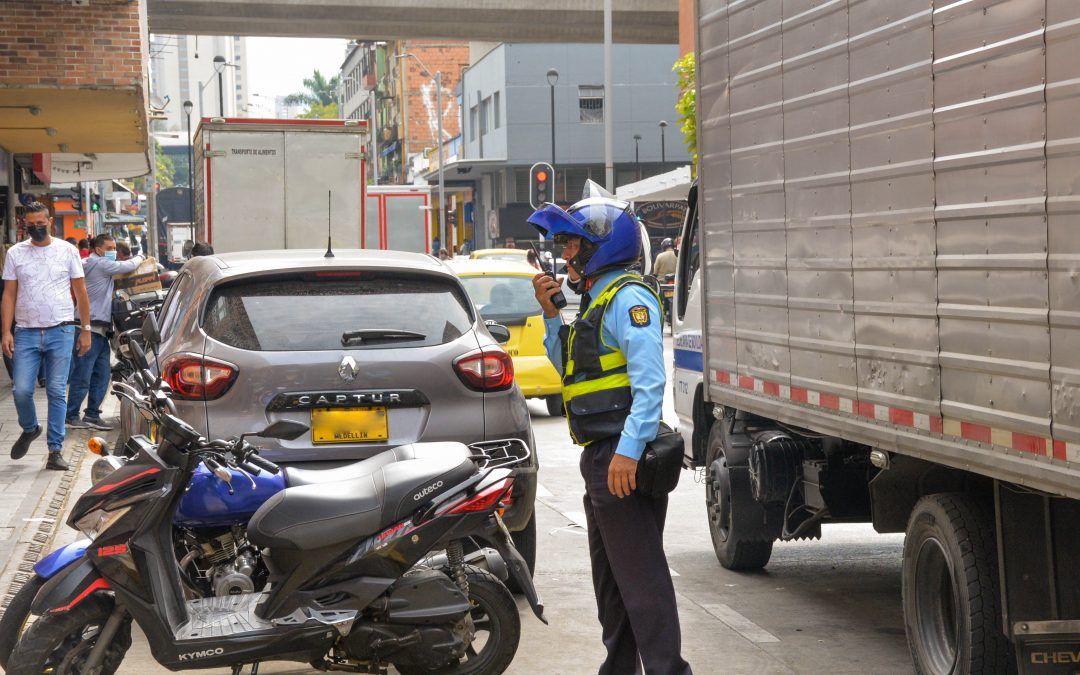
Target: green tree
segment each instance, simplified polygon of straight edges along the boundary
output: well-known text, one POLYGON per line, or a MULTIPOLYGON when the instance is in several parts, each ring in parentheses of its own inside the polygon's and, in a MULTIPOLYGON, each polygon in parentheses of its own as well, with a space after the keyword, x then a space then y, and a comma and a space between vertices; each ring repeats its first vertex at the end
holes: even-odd
POLYGON ((337 119, 339 116, 338 104, 334 102, 328 104, 324 104, 319 102, 315 102, 310 104, 307 112, 298 115, 299 118, 306 119, 337 119))
POLYGON ((673 66, 673 71, 678 74, 678 83, 679 94, 675 107, 679 115, 680 129, 692 160, 691 169, 692 175, 696 176, 698 156, 697 146, 696 81, 696 62, 694 53, 690 52, 676 61, 673 66))
POLYGON ((339 83, 339 75, 334 75, 328 81, 317 68, 313 73, 312 77, 304 78, 303 83, 305 90, 289 95, 285 98, 286 105, 294 105, 300 103, 308 105, 310 114, 312 107, 316 104, 323 106, 336 105, 339 83))
MULTIPOLYGON (((154 138, 154 159, 156 167, 156 179, 162 189, 174 186, 174 178, 175 168, 171 158, 164 153, 159 142, 154 138)), ((151 175, 148 174, 142 178, 142 192, 149 192, 152 188, 152 184, 151 175)))

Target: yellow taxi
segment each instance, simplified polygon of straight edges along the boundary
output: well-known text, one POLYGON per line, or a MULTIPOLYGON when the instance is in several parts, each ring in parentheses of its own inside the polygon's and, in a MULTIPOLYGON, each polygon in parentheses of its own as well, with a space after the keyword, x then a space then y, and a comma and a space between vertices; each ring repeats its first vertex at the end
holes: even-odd
POLYGON ((539 271, 528 264, 497 259, 488 259, 452 261, 451 265, 460 278, 480 316, 486 321, 491 320, 508 327, 511 339, 503 346, 512 359, 517 383, 525 397, 544 399, 549 413, 554 416, 563 414, 561 378, 547 357, 543 342, 545 331, 542 311, 534 295, 532 278, 539 271))
POLYGON ((472 252, 469 257, 470 260, 477 260, 482 259, 497 260, 516 261, 525 263, 527 255, 528 249, 507 248, 488 248, 486 249, 479 249, 472 252))

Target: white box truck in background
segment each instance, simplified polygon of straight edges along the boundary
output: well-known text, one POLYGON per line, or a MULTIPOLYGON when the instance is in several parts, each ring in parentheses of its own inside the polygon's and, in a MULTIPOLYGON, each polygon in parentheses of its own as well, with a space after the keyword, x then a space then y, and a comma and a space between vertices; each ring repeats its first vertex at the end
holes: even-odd
POLYGON ((251 250, 316 248, 326 247, 328 231, 336 248, 361 248, 365 227, 367 122, 358 120, 242 119, 203 118, 194 138, 197 238, 211 244, 217 253, 251 250))
POLYGON ((921 673, 1080 673, 1080 493, 1080 39, 1080 3, 1073 0, 750 0, 696 0, 699 181, 691 190, 679 257, 674 312, 674 394, 689 465, 705 468, 707 514, 716 556, 725 568, 743 570, 765 567, 776 541, 820 537, 825 522, 870 522, 878 532, 905 532, 901 603, 915 671, 921 673))

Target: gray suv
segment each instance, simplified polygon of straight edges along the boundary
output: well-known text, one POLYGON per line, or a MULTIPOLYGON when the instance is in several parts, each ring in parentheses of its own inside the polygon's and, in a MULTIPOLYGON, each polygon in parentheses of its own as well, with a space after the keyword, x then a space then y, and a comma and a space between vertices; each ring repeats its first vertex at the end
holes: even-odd
MULTIPOLYGON (((366 458, 389 448, 417 441, 477 441, 517 437, 534 449, 530 466, 523 468, 505 518, 530 566, 536 551, 533 509, 536 487, 536 454, 526 401, 514 380, 511 359, 492 337, 451 268, 430 256, 395 251, 347 250, 327 259, 322 251, 289 250, 226 254, 193 258, 182 268, 157 316, 161 338, 159 362, 164 379, 170 384, 180 416, 208 436, 222 438, 258 430, 282 418, 307 423, 312 431, 295 441, 259 440, 263 456, 279 464, 327 465, 366 458)), ((125 408, 122 412, 122 435, 146 432, 139 417, 125 408)))

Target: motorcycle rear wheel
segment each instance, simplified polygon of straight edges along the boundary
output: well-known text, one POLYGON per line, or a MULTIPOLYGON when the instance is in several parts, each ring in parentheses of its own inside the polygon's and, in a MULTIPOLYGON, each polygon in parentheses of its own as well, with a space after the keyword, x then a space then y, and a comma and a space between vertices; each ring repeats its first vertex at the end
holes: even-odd
POLYGON ((470 565, 467 570, 471 611, 475 629, 474 640, 470 646, 464 659, 439 669, 429 670, 413 665, 394 665, 402 675, 496 675, 505 671, 509 666, 517 650, 520 637, 520 618, 516 604, 508 589, 494 575, 470 565))
MULTIPOLYGON (((54 675, 86 675, 87 671, 83 666, 100 632, 113 611, 114 604, 111 598, 92 597, 83 601, 70 610, 59 614, 45 614, 30 626, 16 645, 8 662, 7 675, 40 675, 45 672, 54 675)), ((95 675, 114 675, 131 645, 131 618, 122 623, 106 653, 103 666, 95 675)))

